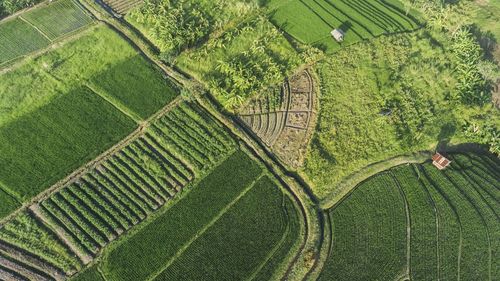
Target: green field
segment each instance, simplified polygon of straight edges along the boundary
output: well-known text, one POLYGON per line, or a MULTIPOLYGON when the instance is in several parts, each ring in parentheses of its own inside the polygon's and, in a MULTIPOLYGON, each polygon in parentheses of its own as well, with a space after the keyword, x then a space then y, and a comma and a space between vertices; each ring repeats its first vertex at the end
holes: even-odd
POLYGON ((0 65, 42 49, 46 47, 55 40, 59 39, 63 36, 89 25, 93 20, 82 10, 83 8, 73 0, 58 0, 29 11, 11 20, 0 22, 0 65))
POLYGON ((136 121, 144 119, 170 102, 177 95, 177 91, 169 80, 163 78, 160 72, 156 69, 113 31, 103 26, 98 26, 77 40, 68 43, 61 48, 34 59, 0 76, 0 85, 2 110, 0 114, 1 158, 6 163, 0 174, 0 182, 21 200, 26 200, 36 195, 84 163, 90 160, 131 132, 137 126, 136 121), (132 116, 138 116, 136 120, 132 120, 122 112, 132 112, 132 116), (134 68, 136 72, 130 72, 130 67, 134 68))
POLYGON ((42 6, 39 8, 31 10, 23 14, 22 18, 34 25, 45 35, 52 41, 82 28, 88 25, 92 22, 92 19, 75 0, 57 0, 46 6, 42 6))
POLYGON ((0 206, 0 219, 8 215, 16 209, 20 207, 22 205, 16 199, 1 189, 0 190, 0 202, 3 202, 0 206))
POLYGON ((111 146, 133 130, 136 124, 89 90, 85 88, 76 88, 71 92, 54 99, 51 103, 0 128, 0 161, 4 163, 0 175, 2 181, 19 199, 26 200, 36 195, 71 171, 77 168, 83 163, 92 159, 105 148, 111 146))
POLYGON ((37 50, 47 47, 51 42, 41 34, 34 28, 19 18, 14 18, 16 19, 0 22, 0 65, 37 50))
POLYGON ((184 280, 199 280, 202 276, 222 280, 234 280, 254 276, 264 269, 270 274, 277 269, 273 266, 280 264, 285 256, 280 246, 291 246, 295 241, 290 243, 289 236, 296 237, 299 228, 294 222, 288 227, 288 221, 294 221, 298 219, 296 215, 288 217, 283 208, 293 211, 290 199, 285 199, 275 184, 267 176, 261 177, 263 170, 244 153, 240 151, 231 156, 198 184, 187 195, 174 205, 164 214, 149 224, 105 256, 102 268, 107 280, 121 280, 128 278, 139 280, 153 277, 157 280, 169 280, 180 278, 184 280), (272 261, 273 268, 264 267, 267 261, 272 261), (233 252, 235 246, 245 250, 233 252), (131 251, 138 254, 129 255, 131 251), (294 235, 287 234, 295 231, 294 235))
POLYGON ((342 46, 347 45, 384 34, 388 34, 415 30, 420 25, 415 17, 414 12, 406 13, 400 2, 393 0, 388 1, 382 0, 341 0, 337 1, 327 0, 299 0, 295 1, 285 0, 273 0, 268 4, 271 8, 271 20, 300 42, 312 45, 330 53, 338 49, 342 46), (338 27, 345 32, 344 42, 338 44, 329 33, 338 27))
POLYGON ((136 116, 140 119, 146 119, 174 99, 178 93, 172 82, 162 77, 161 72, 156 69, 141 56, 137 55, 119 63, 118 63, 107 70, 99 73, 92 78, 90 83, 98 89, 99 89, 116 104, 131 111, 132 115, 136 116))
POLYGON ((430 163, 400 166, 373 177, 358 186, 351 195, 330 211, 333 237, 329 259, 320 279, 329 280, 381 280, 398 279, 404 276, 413 280, 459 279, 464 280, 495 280, 499 275, 499 254, 497 250, 500 245, 500 226, 498 222, 499 199, 498 178, 500 171, 500 162, 491 154, 451 154, 452 165, 444 171, 439 171, 430 163), (407 203, 409 214, 404 210, 407 203), (406 222, 405 213, 410 218, 406 222))

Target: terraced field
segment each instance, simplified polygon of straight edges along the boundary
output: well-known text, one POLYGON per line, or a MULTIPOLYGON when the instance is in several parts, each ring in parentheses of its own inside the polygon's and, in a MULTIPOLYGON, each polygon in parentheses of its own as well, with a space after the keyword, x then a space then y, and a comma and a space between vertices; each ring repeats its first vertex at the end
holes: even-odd
POLYGON ((299 0, 295 1, 285 0, 271 0, 267 5, 272 9, 271 18, 273 22, 302 43, 311 44, 330 53, 343 46, 384 34, 403 32, 418 28, 419 23, 414 12, 406 13, 399 1, 395 0, 341 0, 337 1, 329 0, 299 0), (329 33, 338 27, 345 32, 344 42, 340 43, 336 42, 329 33))
POLYGON ((41 5, 39 8, 33 9, 17 17, 0 22, 0 66, 14 60, 46 47, 57 40, 87 26, 93 22, 92 18, 83 9, 75 0, 58 0, 50 3, 41 5))
POLYGON ((430 163, 400 166, 375 176, 358 186, 354 192, 330 211, 333 238, 329 258, 320 280, 383 280, 408 278, 415 280, 459 279, 464 280, 495 280, 500 276, 499 266, 500 228, 498 213, 500 205, 499 181, 500 171, 500 162, 491 155, 467 154, 451 154, 452 163, 451 167, 441 172, 430 163))
MULTIPOLYGON (((196 103, 182 103, 159 118, 138 138, 108 156, 85 173, 68 181, 64 187, 43 200, 30 206, 28 213, 19 215, 0 228, 0 245, 17 245, 15 255, 30 253, 34 248, 29 241, 37 239, 36 229, 29 229, 30 225, 37 225, 51 241, 40 240, 40 252, 31 253, 41 265, 32 264, 26 265, 19 261, 12 265, 0 278, 6 277, 10 274, 27 277, 31 274, 39 274, 43 265, 55 269, 47 272, 53 278, 74 274, 77 269, 93 260, 107 244, 114 240, 169 201, 188 184, 216 165, 236 149, 235 143, 223 127, 196 103), (28 231, 19 236, 16 231, 23 231, 18 220, 23 220, 28 231), (49 251, 60 251, 66 255, 59 257, 49 251)), ((8 259, 9 255, 0 253, 0 257, 8 259)))
POLYGON ((308 70, 304 70, 284 82, 280 88, 270 90, 259 97, 250 101, 250 104, 243 106, 239 116, 246 125, 251 130, 285 162, 293 167, 297 167, 302 164, 304 155, 316 115, 315 106, 315 87, 314 82, 308 70))

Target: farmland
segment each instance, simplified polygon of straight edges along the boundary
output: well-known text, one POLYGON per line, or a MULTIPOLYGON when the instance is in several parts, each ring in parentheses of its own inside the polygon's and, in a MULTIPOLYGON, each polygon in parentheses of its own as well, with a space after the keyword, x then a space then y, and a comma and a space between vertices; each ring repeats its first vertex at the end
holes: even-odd
POLYGON ((375 176, 359 185, 350 196, 340 203, 330 211, 333 237, 329 259, 320 279, 351 280, 356 278, 385 280, 398 278, 403 276, 417 280, 456 279, 469 280, 495 280, 494 276, 498 276, 498 252, 494 250, 500 246, 498 216, 498 174, 500 167, 499 160, 488 154, 459 153, 451 155, 452 167, 444 171, 439 171, 430 163, 399 166, 375 176))
MULTIPOLYGON (((296 221, 297 217, 287 218, 282 208, 287 208, 290 214, 294 214, 292 202, 288 199, 284 200, 283 195, 272 181, 266 176, 261 176, 263 170, 244 153, 240 151, 231 156, 198 184, 183 198, 169 209, 161 216, 142 229, 127 241, 113 250, 104 258, 103 267, 106 277, 113 281, 132 276, 138 280, 153 276, 158 280, 177 278, 181 273, 186 280, 195 280, 207 274, 218 280, 229 280, 257 274, 262 265, 272 257, 276 257, 278 265, 283 258, 283 253, 275 250, 283 243, 282 238, 289 232, 298 232, 297 226, 287 228, 287 221, 296 221), (222 270, 206 272, 199 268, 200 263, 207 263, 206 271, 214 265, 222 270), (236 245, 247 249, 236 253, 232 251, 236 245), (138 249, 144 249, 133 256, 127 254, 132 251, 137 252, 138 249), (242 245, 242 237, 246 237, 246 242, 242 245), (215 247, 220 249, 216 252, 211 251, 215 247), (277 252, 274 256, 272 250, 277 252)), ((289 245, 296 242, 288 240, 289 245)))
POLYGON ((96 156, 134 130, 139 122, 169 103, 178 93, 172 82, 164 79, 162 75, 115 33, 104 26, 100 26, 75 41, 69 42, 64 48, 53 51, 0 76, 1 86, 5 109, 0 116, 0 135, 3 141, 0 147, 2 162, 6 163, 0 173, 0 180, 6 188, 20 200, 24 201, 38 194, 73 170, 96 156), (126 69, 132 65, 137 71, 132 73, 126 69), (150 98, 146 99, 140 98, 149 93, 150 98), (39 95, 40 88, 45 90, 39 95))
POLYGON ((8 20, 0 22, 0 65, 42 49, 55 41, 92 23, 92 19, 82 8, 78 3, 72 0, 57 0, 50 4, 43 5, 39 8, 31 10, 24 14, 8 20))
POLYGON ((275 0, 268 4, 274 7, 271 19, 288 33, 301 42, 313 45, 329 53, 338 50, 342 45, 347 45, 384 34, 403 32, 418 28, 419 24, 413 13, 407 14, 398 1, 333 1, 325 0, 315 1, 305 0, 299 1, 275 0), (331 39, 330 31, 338 27, 345 32, 344 42, 338 43, 331 39))

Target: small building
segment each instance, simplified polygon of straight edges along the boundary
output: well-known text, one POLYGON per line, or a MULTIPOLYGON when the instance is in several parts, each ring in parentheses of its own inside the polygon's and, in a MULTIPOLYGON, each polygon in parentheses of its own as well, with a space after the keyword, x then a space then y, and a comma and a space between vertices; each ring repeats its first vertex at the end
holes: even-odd
POLYGON ((344 36, 345 34, 343 30, 337 28, 332 31, 331 32, 332 37, 338 42, 342 42, 344 40, 344 36))
POLYGON ((433 162, 432 162, 434 166, 441 170, 445 169, 451 162, 451 161, 439 153, 436 152, 432 157, 433 162))

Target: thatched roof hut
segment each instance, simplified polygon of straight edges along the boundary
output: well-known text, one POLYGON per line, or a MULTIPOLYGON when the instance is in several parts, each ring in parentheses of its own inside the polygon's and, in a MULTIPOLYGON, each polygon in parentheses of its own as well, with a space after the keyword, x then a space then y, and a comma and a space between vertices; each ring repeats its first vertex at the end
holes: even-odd
POLYGON ((338 42, 342 42, 344 40, 344 36, 345 34, 343 30, 337 28, 332 31, 331 32, 332 37, 338 42))

